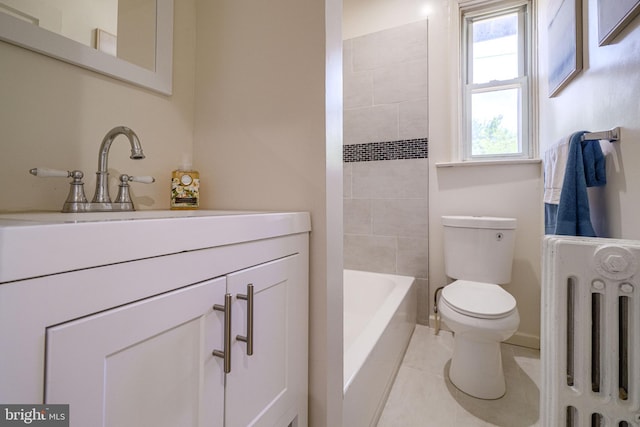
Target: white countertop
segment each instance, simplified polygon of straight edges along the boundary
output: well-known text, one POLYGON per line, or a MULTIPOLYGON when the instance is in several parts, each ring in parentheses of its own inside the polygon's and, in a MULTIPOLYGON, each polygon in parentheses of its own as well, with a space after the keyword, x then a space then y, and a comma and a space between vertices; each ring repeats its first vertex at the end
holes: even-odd
POLYGON ((0 214, 0 283, 75 270, 186 251, 276 237, 310 231, 310 215, 305 212, 261 212, 194 210, 176 211, 164 210, 148 211, 98 213, 69 213, 47 212, 9 213, 0 214))

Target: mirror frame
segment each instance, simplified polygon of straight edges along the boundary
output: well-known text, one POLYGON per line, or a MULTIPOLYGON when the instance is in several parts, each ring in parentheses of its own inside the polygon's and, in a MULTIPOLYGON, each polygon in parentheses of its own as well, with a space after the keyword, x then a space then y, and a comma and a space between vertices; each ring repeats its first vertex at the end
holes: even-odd
POLYGON ((173 0, 156 0, 156 70, 150 70, 131 63, 34 25, 4 13, 0 13, 0 40, 8 42, 34 51, 96 72, 168 95, 172 94, 173 19, 173 0))

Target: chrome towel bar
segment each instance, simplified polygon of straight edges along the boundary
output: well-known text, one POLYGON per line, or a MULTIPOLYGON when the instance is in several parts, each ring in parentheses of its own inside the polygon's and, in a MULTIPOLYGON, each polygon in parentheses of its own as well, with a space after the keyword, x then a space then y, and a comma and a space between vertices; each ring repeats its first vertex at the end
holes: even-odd
POLYGON ((612 129, 607 131, 596 132, 590 133, 586 133, 581 137, 582 141, 589 140, 607 140, 610 142, 616 142, 620 140, 620 127, 616 127, 612 129))

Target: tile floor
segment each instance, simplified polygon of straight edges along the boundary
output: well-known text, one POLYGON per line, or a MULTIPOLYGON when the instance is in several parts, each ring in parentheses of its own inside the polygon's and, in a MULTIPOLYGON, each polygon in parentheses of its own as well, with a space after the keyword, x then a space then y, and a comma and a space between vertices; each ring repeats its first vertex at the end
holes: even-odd
POLYGON ((539 351, 511 345, 502 344, 502 354, 508 393, 499 400, 483 400, 474 398, 456 389, 447 378, 453 344, 452 334, 446 331, 440 331, 439 335, 434 335, 434 330, 422 325, 417 325, 394 384, 377 426, 382 427, 484 427, 492 426, 515 427, 541 426, 539 419, 540 368, 539 351))

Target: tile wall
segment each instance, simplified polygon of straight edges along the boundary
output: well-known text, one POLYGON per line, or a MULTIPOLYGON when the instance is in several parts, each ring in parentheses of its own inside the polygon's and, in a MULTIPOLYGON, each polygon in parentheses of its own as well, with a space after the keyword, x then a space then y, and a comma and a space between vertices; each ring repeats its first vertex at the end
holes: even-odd
POLYGON ((418 280, 418 323, 427 324, 429 315, 428 284, 428 149, 427 66, 427 21, 420 21, 344 41, 344 268, 415 276, 418 280))

